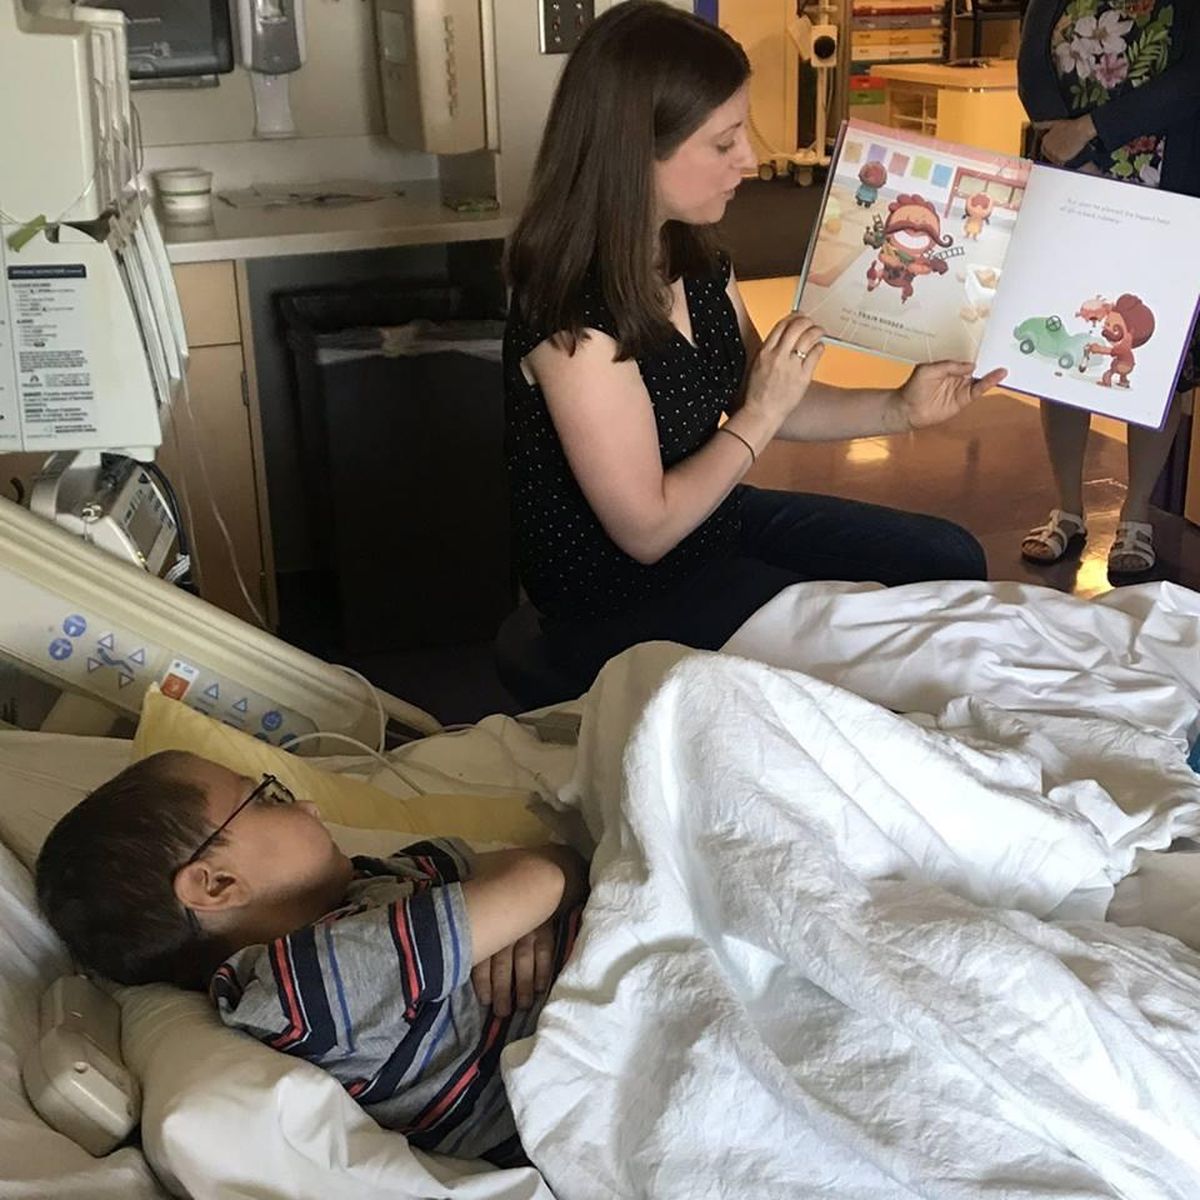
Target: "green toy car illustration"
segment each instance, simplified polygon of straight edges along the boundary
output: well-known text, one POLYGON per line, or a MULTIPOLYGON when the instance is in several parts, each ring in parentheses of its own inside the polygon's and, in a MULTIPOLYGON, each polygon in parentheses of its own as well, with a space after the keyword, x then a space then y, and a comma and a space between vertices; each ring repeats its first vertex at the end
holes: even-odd
POLYGON ((1091 339, 1087 333, 1072 334, 1065 331, 1060 317, 1054 315, 1047 317, 1032 317, 1020 323, 1014 330, 1014 337, 1022 354, 1037 354, 1054 359, 1061 368, 1068 369, 1077 365, 1081 371, 1087 370, 1085 348, 1091 339))

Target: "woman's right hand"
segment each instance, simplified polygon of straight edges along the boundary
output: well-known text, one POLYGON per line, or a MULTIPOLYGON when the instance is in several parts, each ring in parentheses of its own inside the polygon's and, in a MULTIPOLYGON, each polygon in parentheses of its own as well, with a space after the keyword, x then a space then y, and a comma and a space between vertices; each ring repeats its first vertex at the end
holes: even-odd
POLYGON ((801 400, 812 381, 816 366, 824 350, 824 330, 804 314, 792 313, 780 320, 765 338, 748 376, 743 407, 767 419, 776 430, 801 400))

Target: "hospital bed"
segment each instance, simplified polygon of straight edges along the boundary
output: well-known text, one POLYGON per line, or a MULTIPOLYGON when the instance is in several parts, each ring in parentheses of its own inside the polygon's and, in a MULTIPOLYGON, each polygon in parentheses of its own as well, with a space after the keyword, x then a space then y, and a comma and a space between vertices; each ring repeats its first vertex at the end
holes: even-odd
MULTIPOLYGON (((37 913, 28 869, 45 832, 58 816, 131 759, 130 737, 146 690, 154 683, 186 704, 260 739, 326 756, 355 747, 383 748, 403 778, 384 769, 370 753, 320 759, 330 770, 367 776, 399 798, 416 791, 523 794, 560 807, 573 795, 603 859, 607 850, 605 821, 581 791, 615 799, 615 784, 642 747, 654 765, 683 758, 672 747, 697 747, 678 715, 712 689, 719 700, 713 715, 702 717, 716 747, 731 697, 753 697, 739 710, 737 737, 726 745, 733 775, 749 752, 766 753, 750 714, 780 701, 795 678, 763 666, 803 667, 810 697, 841 684, 883 706, 870 705, 871 721, 894 721, 888 709, 942 716, 950 709, 972 736, 1021 741, 1006 722, 1020 720, 1028 747, 1073 728, 1076 750, 1062 740, 1056 770, 1067 758, 1095 753, 1098 775, 1126 768, 1127 741, 1103 762, 1096 747, 1115 730, 1138 725, 1138 769, 1171 746, 1179 756, 1197 736, 1200 598, 1165 584, 1124 592, 1106 605, 1091 605, 1019 585, 930 584, 888 593, 857 585, 800 585, 754 617, 728 648, 734 653, 699 665, 664 646, 634 652, 608 669, 588 698, 566 708, 585 714, 583 749, 540 740, 530 723, 494 716, 478 726, 449 734, 419 711, 11 507, 0 504, 0 676, 8 729, 0 731, 0 1196, 139 1200, 168 1194, 255 1197, 434 1196, 521 1200, 552 1195, 544 1179, 532 1169, 497 1171, 410 1152, 403 1138, 375 1127, 331 1078, 218 1027, 203 998, 147 988, 124 995, 125 1055, 142 1086, 144 1109, 139 1138, 96 1159, 42 1122, 24 1097, 18 1060, 37 1036, 39 996, 70 966, 37 913), (958 697, 990 693, 998 706, 988 718, 954 709, 958 697), (1092 724, 1070 725, 1086 709, 1092 724)), ((572 1039, 534 1039, 534 1049, 514 1064, 514 1103, 539 1159, 556 1166, 567 1153, 560 1113, 530 1108, 531 1099, 560 1077, 553 1056, 580 1034, 571 1023, 581 1002, 578 980, 547 1010, 572 1039)), ((1117 895, 1122 922, 1200 927, 1200 872, 1179 856, 1117 895)), ((630 1170, 643 1172, 644 1188, 626 1191, 605 1174, 603 1119, 588 1136, 577 1166, 555 1177, 556 1193, 686 1195, 630 1148, 630 1170)), ((1161 847, 1177 836, 1200 834, 1179 761, 1170 775, 1137 777, 1166 789, 1153 818, 1142 823, 1161 847)), ((351 850, 384 849, 389 833, 337 830, 351 850)), ((598 1113, 618 1075, 588 1085, 598 1113)), ((679 1127, 670 1135, 699 1164, 702 1149, 679 1127)), ((602 952, 605 894, 601 887, 593 938, 602 952)), ((1175 1195, 1172 1191, 1080 1191, 1078 1195, 1175 1195)), ((686 819, 687 803, 652 806, 686 819)), ((671 773, 655 784, 656 797, 670 797, 671 773)), ((670 832, 681 843, 691 836, 685 824, 670 832)), ((872 741, 872 755, 890 752, 886 741, 872 741)), ((851 1080, 857 1069, 852 1058, 839 1070, 851 1080)))
MULTIPOLYGON (((267 1162, 263 1140, 280 1134, 254 1122, 271 1106, 272 1087, 295 1087, 288 1075, 269 1083, 274 1054, 259 1059, 234 1114, 222 1117, 246 1137, 238 1146, 209 1127, 223 1087, 228 1089, 246 1064, 242 1038, 232 1042, 182 995, 141 999, 142 1020, 125 1022, 155 1044, 182 1019, 196 1022, 190 1039, 168 1036, 152 1057, 160 1062, 186 1045, 171 1072, 210 1071, 190 1092, 205 1099, 190 1116, 181 1114, 176 1093, 163 1102, 177 1109, 162 1125, 184 1132, 141 1138, 159 1176, 133 1144, 97 1159, 40 1120, 23 1091, 18 1063, 38 1036, 38 1001, 70 965, 35 909, 30 870, 40 842, 60 815, 131 761, 132 737, 146 692, 153 686, 206 716, 337 770, 376 776, 377 787, 406 797, 418 792, 524 795, 555 791, 569 772, 569 749, 540 741, 531 727, 496 717, 473 729, 446 733, 431 715, 375 689, 356 674, 331 666, 80 540, 6 501, 0 506, 0 861, 0 1195, 97 1200, 165 1195, 163 1179, 180 1195, 429 1195, 435 1179, 440 1194, 515 1198, 548 1195, 535 1172, 485 1172, 468 1164, 425 1162, 409 1153, 403 1139, 379 1130, 319 1071, 300 1081, 312 1090, 296 1107, 332 1124, 334 1142, 352 1134, 351 1145, 291 1156, 271 1162, 275 1182, 250 1179, 249 1164, 267 1162), (382 1171, 401 1181, 385 1193, 378 1190, 382 1171), (377 754, 386 749, 399 774, 381 768, 377 754)), ((341 830, 349 850, 388 852, 404 833, 341 830)), ((146 1114, 158 1114, 155 1084, 143 1078, 146 1114)))

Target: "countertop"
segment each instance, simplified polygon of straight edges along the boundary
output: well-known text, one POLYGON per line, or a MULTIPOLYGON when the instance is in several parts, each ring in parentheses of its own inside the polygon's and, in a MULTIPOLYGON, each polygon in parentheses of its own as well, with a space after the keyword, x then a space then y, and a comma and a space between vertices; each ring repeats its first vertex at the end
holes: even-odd
POLYGON ((442 203, 438 180, 419 180, 397 185, 405 195, 346 204, 300 204, 270 207, 236 208, 213 196, 211 221, 203 224, 170 223, 159 213, 170 262, 177 264, 357 250, 399 246, 501 239, 510 234, 516 215, 502 210, 486 213, 456 213, 442 203))
POLYGON ((1017 87, 1015 60, 996 60, 982 66, 958 66, 943 64, 881 64, 872 67, 870 73, 886 80, 914 84, 924 84, 935 87, 973 91, 1011 90, 1017 87))

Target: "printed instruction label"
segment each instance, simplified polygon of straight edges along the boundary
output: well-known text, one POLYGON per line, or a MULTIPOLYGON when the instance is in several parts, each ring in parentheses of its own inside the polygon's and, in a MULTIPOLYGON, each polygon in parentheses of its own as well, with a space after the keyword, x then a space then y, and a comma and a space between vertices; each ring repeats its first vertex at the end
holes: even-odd
MULTIPOLYGON (((11 450, 20 449, 22 442, 20 423, 19 394, 16 381, 15 356, 7 290, 6 286, 0 286, 0 450, 11 450)), ((0 271, 5 267, 5 248, 3 238, 0 235, 0 271)))
POLYGON ((86 313, 87 267, 83 264, 44 264, 6 265, 9 312, 14 363, 21 404, 21 418, 26 444, 74 435, 97 433, 97 407, 89 354, 86 313))

